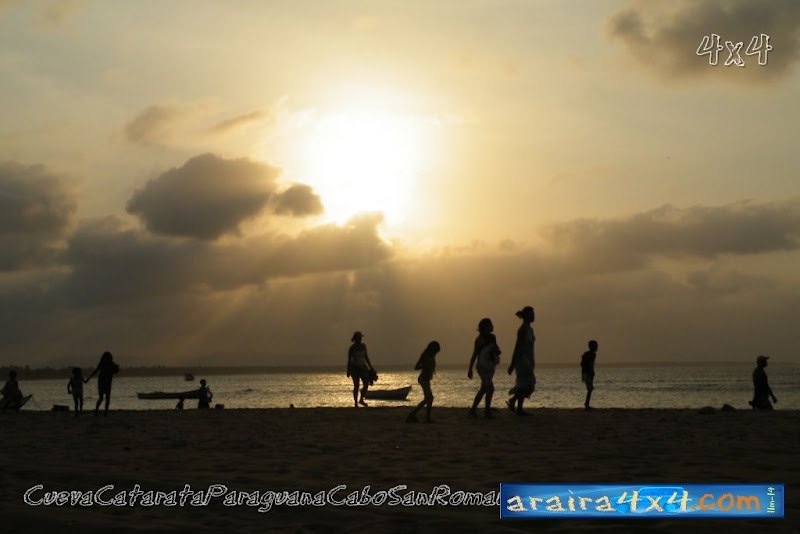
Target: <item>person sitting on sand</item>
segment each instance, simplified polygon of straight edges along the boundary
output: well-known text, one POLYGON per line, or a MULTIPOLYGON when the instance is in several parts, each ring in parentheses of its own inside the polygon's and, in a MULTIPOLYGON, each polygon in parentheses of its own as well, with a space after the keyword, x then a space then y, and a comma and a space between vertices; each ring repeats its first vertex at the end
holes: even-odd
POLYGON ((585 409, 590 411, 590 401, 593 389, 594 389, 593 380, 595 375, 594 366, 597 354, 596 353, 598 349, 598 342, 594 340, 590 340, 588 343, 589 350, 582 355, 581 362, 581 379, 585 384, 587 392, 585 399, 585 409))
POLYGON ((73 367, 72 375, 68 383, 67 390, 68 394, 71 394, 74 402, 75 416, 76 417, 83 411, 83 400, 84 402, 83 390, 84 380, 82 375, 82 371, 80 367, 73 367))
POLYGON ((207 383, 205 379, 201 379, 200 384, 202 385, 199 389, 199 396, 198 409, 210 409, 210 402, 213 397, 212 391, 208 388, 207 383))
POLYGON ((508 391, 511 396, 506 402, 508 408, 519 416, 530 414, 523 411, 523 403, 525 398, 529 398, 534 391, 536 382, 534 371, 534 348, 535 336, 531 324, 535 319, 535 311, 530 305, 515 313, 522 321, 517 333, 517 337, 511 362, 508 371, 509 376, 516 371, 515 386, 508 391))
POLYGON ((360 331, 356 331, 351 338, 352 344, 349 349, 348 353, 347 368, 347 376, 353 379, 353 397, 355 409, 360 404, 367 406, 364 397, 368 389, 370 381, 370 374, 374 370, 369 359, 366 346, 362 343, 363 335, 360 331), (360 400, 358 399, 359 381, 362 385, 360 400))
POLYGON ((421 371, 418 378, 418 382, 422 388, 424 394, 424 398, 412 411, 407 417, 405 421, 413 423, 418 422, 416 414, 423 406, 427 406, 426 413, 426 423, 432 423, 431 415, 432 405, 434 399, 431 387, 431 381, 434 374, 436 365, 435 356, 440 350, 440 344, 436 341, 431 341, 420 356, 414 368, 421 371))
POLYGON ((481 384, 468 413, 472 417, 477 417, 477 408, 481 400, 485 395, 485 418, 492 418, 491 405, 494 390, 493 379, 496 367, 499 363, 501 351, 497 345, 492 322, 489 318, 484 318, 479 322, 478 329, 479 333, 475 340, 473 354, 471 358, 467 375, 469 379, 473 379, 473 366, 477 363, 476 368, 481 380, 481 384))
POLYGON ((95 413, 96 417, 98 414, 101 403, 105 400, 105 405, 104 416, 107 416, 109 408, 113 375, 119 372, 119 366, 113 361, 113 357, 111 353, 106 350, 101 357, 99 364, 83 383, 88 383, 95 374, 98 374, 98 392, 99 396, 96 404, 95 413))
POLYGON ((184 398, 182 397, 180 397, 178 402, 175 408, 177 410, 183 410, 184 408, 184 398))
POLYGON ((749 402, 753 409, 773 410, 773 406, 770 402, 770 397, 774 403, 778 402, 769 385, 766 373, 764 369, 768 364, 768 356, 761 355, 757 357, 757 366, 752 375, 754 387, 754 393, 753 400, 749 402))
POLYGON ((0 392, 2 396, 2 401, 3 409, 10 408, 18 409, 22 403, 23 395, 19 387, 17 377, 17 373, 15 370, 11 370, 8 375, 8 379, 4 386, 0 392))

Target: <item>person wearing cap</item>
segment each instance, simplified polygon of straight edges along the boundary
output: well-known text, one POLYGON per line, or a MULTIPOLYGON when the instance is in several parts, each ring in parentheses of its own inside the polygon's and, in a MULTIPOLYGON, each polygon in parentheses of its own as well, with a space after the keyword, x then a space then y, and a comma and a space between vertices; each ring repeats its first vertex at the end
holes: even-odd
POLYGON ((757 357, 757 366, 752 375, 754 387, 754 393, 753 400, 748 403, 755 409, 773 410, 773 406, 770 402, 770 397, 774 403, 778 402, 769 385, 766 373, 764 369, 768 364, 768 356, 761 355, 757 357))
POLYGON ((369 359, 366 346, 362 343, 363 335, 360 331, 355 331, 351 339, 352 343, 349 349, 347 364, 347 376, 352 378, 354 386, 353 391, 354 406, 358 409, 358 404, 367 405, 364 399, 364 395, 368 390, 370 379, 370 373, 373 369, 369 359), (358 398, 359 382, 363 383, 360 399, 358 398))
POLYGON ((535 319, 534 309, 529 305, 516 313, 517 317, 523 320, 518 330, 516 342, 510 365, 508 369, 508 374, 516 373, 515 386, 508 391, 511 396, 506 402, 508 408, 519 416, 530 415, 522 410, 524 398, 529 398, 535 389, 536 381, 534 371, 534 348, 535 336, 531 325, 535 319))

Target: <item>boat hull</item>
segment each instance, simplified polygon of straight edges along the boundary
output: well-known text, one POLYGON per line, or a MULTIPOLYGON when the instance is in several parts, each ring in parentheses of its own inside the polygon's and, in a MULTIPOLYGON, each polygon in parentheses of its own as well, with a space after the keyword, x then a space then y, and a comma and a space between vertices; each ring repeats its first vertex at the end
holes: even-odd
POLYGON ((366 392, 364 396, 366 400, 405 400, 412 388, 411 386, 405 386, 407 387, 389 390, 377 390, 371 389, 366 392))

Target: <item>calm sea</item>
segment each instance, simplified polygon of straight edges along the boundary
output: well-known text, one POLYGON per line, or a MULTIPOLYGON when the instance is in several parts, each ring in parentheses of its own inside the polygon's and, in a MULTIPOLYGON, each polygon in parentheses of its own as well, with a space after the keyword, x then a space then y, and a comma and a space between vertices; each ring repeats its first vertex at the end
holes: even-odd
MULTIPOLYGON (((747 403, 752 397, 752 365, 735 366, 645 367, 598 367, 592 403, 596 408, 696 408, 707 406, 719 408, 726 403, 740 409, 750 409, 747 403)), ((214 396, 213 403, 222 403, 227 408, 261 408, 288 407, 291 403, 298 407, 347 407, 352 405, 352 382, 342 373, 289 373, 285 374, 215 375, 206 377, 214 396)), ((181 377, 125 377, 124 371, 114 379, 111 409, 174 409, 175 400, 138 400, 137 392, 167 391, 178 392, 198 388, 201 375, 196 382, 187 382, 181 377)), ((578 408, 583 406, 585 391, 577 368, 536 368, 537 387, 527 407, 578 408)), ((469 406, 479 386, 479 377, 469 381, 464 370, 440 370, 435 376, 432 385, 435 397, 434 406, 465 407, 469 406)), ((72 405, 72 398, 67 393, 67 379, 25 381, 21 375, 20 387, 24 393, 34 395, 24 410, 50 410, 54 404, 72 405)), ((800 367, 770 366, 767 370, 771 386, 779 401, 777 409, 800 409, 800 367)), ((372 406, 410 406, 422 400, 422 392, 416 381, 417 372, 381 373, 375 388, 389 389, 413 385, 407 401, 369 401, 372 406)), ((503 371, 495 375, 495 406, 501 407, 514 380, 503 371)), ((92 408, 97 396, 97 380, 92 380, 85 388, 86 409, 92 408)), ((186 409, 196 407, 196 401, 186 400, 186 409)))

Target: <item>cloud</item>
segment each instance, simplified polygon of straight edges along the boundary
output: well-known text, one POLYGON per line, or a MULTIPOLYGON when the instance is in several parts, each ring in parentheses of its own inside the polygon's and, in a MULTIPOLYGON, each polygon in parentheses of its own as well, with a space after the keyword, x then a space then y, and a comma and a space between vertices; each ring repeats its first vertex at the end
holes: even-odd
POLYGON ((173 106, 157 105, 151 105, 146 108, 125 126, 125 137, 131 143, 143 145, 161 145, 167 141, 171 130, 179 120, 187 116, 187 111, 173 106))
POLYGON ((0 163, 0 271, 5 271, 37 267, 52 263, 55 259, 60 246, 71 229, 77 207, 73 191, 70 184, 64 177, 54 174, 42 165, 27 166, 14 162, 0 163))
POLYGON ((655 256, 714 258, 724 254, 740 255, 797 250, 800 246, 800 197, 784 201, 760 204, 748 201, 713 207, 699 206, 682 209, 667 205, 655 209, 616 219, 581 219, 551 225, 543 230, 543 235, 552 246, 569 255, 572 261, 583 264, 589 269, 627 269, 640 268, 655 256))
POLYGON ((800 58, 800 3, 790 0, 777 0, 765 3, 746 0, 734 0, 727 2, 700 0, 688 2, 666 3, 637 2, 619 11, 608 20, 607 28, 611 37, 622 42, 633 57, 659 79, 665 81, 707 77, 729 81, 756 83, 770 82, 787 76, 800 58), (773 49, 767 54, 767 65, 759 66, 757 57, 744 54, 753 36, 768 35, 773 49), (708 56, 699 56, 695 53, 704 36, 721 35, 719 62, 717 66, 709 65, 708 56), (728 57, 725 41, 742 42, 741 56, 746 64, 745 68, 724 65, 728 57))
POLYGON ((269 118, 270 114, 262 110, 257 110, 246 113, 227 119, 221 121, 212 126, 209 130, 211 134, 225 134, 231 131, 252 123, 262 121, 269 118))
POLYGON ((214 239, 224 234, 238 234, 240 223, 255 216, 265 208, 275 190, 275 181, 280 173, 279 169, 266 164, 246 159, 226 159, 207 153, 192 158, 179 168, 174 168, 149 181, 145 186, 135 191, 126 206, 128 212, 139 217, 151 232, 167 235, 214 239))
POLYGON ((295 184, 275 196, 275 213, 281 215, 290 215, 296 217, 303 217, 322 213, 323 207, 320 197, 316 194, 310 186, 303 184, 295 184))
POLYGON ((63 259, 72 271, 61 287, 62 300, 80 306, 144 299, 156 296, 189 294, 200 291, 227 291, 264 283, 271 279, 357 269, 383 261, 391 256, 391 247, 378 236, 377 227, 381 221, 380 217, 366 216, 353 220, 343 227, 332 225, 317 227, 293 236, 265 234, 226 244, 203 241, 179 240, 149 235, 139 230, 125 227, 121 220, 115 217, 85 221, 72 238, 63 259))
POLYGON ((83 5, 85 0, 53 0, 42 10, 41 17, 43 21, 55 27, 60 27, 67 19, 75 14, 83 5))

